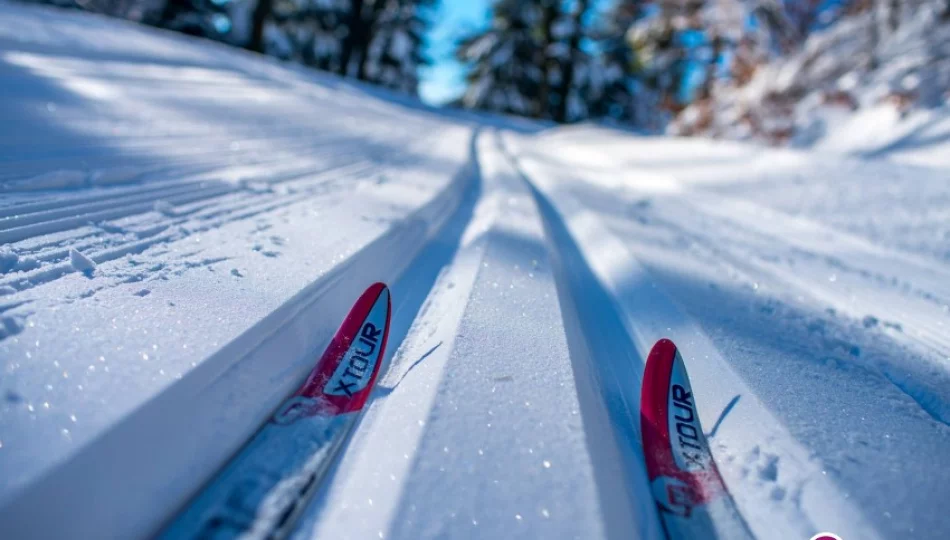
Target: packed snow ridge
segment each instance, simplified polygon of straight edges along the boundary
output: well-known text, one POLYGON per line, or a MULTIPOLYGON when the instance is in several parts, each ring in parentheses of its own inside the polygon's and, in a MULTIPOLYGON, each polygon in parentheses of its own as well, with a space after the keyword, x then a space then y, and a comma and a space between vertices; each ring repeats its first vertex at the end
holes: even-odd
POLYGON ((84 14, 0 3, 0 119, 0 348, 0 528, 10 537, 135 538, 160 531, 300 384, 359 294, 375 280, 391 284, 393 305, 392 329, 380 379, 363 416, 293 533, 295 538, 575 537, 659 538, 663 535, 645 476, 639 430, 639 392, 645 354, 660 337, 674 338, 689 369, 697 406, 726 485, 754 536, 801 539, 826 530, 846 538, 947 537, 950 521, 943 504, 950 488, 950 221, 946 163, 784 150, 696 139, 640 137, 590 126, 553 129, 524 122, 433 109, 378 91, 219 46, 84 14))

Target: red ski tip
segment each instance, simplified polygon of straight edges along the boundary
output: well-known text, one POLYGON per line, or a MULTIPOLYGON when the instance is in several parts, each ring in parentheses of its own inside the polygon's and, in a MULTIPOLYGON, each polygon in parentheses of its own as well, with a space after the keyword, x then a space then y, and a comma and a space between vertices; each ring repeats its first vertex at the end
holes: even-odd
POLYGON ((361 410, 374 386, 384 355, 389 333, 391 304, 389 288, 383 283, 374 283, 363 292, 354 305, 305 382, 295 395, 284 403, 274 416, 274 423, 289 424, 302 417, 321 415, 330 416, 361 410))
POLYGON ((695 508, 706 504, 726 491, 711 455, 704 435, 684 362, 675 344, 670 339, 661 339, 653 347, 646 362, 641 395, 641 433, 647 469, 656 503, 662 511, 689 518, 695 508))

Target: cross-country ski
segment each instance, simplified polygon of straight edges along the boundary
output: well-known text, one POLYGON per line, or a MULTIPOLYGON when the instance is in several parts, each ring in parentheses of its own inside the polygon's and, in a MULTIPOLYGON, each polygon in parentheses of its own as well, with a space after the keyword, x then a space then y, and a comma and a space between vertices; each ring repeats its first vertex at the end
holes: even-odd
POLYGON ((640 411, 644 453, 652 491, 667 533, 672 538, 751 538, 751 534, 736 508, 723 482, 711 453, 700 421, 695 398, 681 354, 674 343, 667 339, 661 339, 652 348, 646 362, 640 411))
POLYGON ((346 437, 358 420, 361 411, 374 386, 382 361, 389 333, 391 302, 388 286, 376 282, 361 295, 301 388, 276 411, 271 419, 201 492, 161 535, 165 538, 221 539, 226 538, 280 539, 286 536, 319 484, 346 437))

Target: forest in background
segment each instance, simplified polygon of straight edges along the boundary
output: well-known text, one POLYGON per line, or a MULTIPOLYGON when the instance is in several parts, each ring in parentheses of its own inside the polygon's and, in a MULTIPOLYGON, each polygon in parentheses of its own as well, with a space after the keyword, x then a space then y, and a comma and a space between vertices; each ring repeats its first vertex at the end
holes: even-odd
MULTIPOLYGON (((596 120, 648 132, 760 139, 783 144, 802 134, 801 108, 821 105, 852 110, 867 104, 889 101, 902 110, 945 104, 949 86, 950 0, 498 0, 493 3, 488 25, 475 33, 457 36, 455 56, 467 69, 465 93, 450 105, 565 123, 596 120), (872 75, 897 62, 904 67, 889 71, 886 81, 872 75), (869 94, 856 89, 873 81, 876 90, 869 94)), ((425 54, 426 36, 436 15, 437 0, 33 0, 103 13, 226 43, 417 96, 421 69, 430 63, 425 54)))

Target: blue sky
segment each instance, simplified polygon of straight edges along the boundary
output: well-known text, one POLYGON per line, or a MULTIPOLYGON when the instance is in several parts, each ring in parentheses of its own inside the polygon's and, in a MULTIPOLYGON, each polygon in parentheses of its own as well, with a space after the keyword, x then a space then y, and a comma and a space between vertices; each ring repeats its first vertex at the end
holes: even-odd
POLYGON ((424 101, 434 104, 441 104, 460 96, 464 90, 464 68, 453 58, 454 44, 458 39, 486 26, 489 20, 490 0, 441 0, 433 16, 433 25, 427 39, 427 53, 433 61, 433 65, 423 70, 420 88, 420 95, 424 101))

